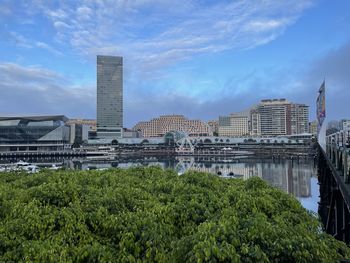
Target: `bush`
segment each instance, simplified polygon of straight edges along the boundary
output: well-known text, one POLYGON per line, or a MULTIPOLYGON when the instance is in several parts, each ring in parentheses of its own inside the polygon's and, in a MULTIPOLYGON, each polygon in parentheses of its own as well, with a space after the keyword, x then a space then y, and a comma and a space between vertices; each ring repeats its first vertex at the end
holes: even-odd
POLYGON ((68 261, 91 262, 134 262, 139 261, 156 262, 329 262, 350 257, 349 249, 345 244, 322 232, 318 220, 304 209, 296 199, 268 185, 260 178, 253 178, 246 181, 235 179, 225 179, 212 175, 191 171, 179 177, 174 171, 152 167, 148 168, 115 169, 104 171, 47 171, 32 175, 13 173, 0 174, 0 262, 40 261, 45 262, 64 262, 68 261))

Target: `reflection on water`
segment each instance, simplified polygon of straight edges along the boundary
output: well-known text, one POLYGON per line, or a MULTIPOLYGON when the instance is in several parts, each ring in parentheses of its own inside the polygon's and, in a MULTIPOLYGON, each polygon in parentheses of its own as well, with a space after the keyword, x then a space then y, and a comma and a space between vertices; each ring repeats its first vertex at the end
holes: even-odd
POLYGON ((312 159, 303 160, 299 162, 290 160, 281 160, 277 161, 269 160, 242 160, 214 162, 202 161, 197 161, 192 157, 179 157, 160 161, 145 161, 123 162, 99 163, 79 162, 71 163, 71 168, 88 169, 101 169, 113 167, 125 168, 133 166, 146 166, 157 165, 166 168, 172 168, 176 170, 178 174, 182 174, 188 170, 192 170, 216 174, 221 177, 240 178, 247 179, 253 176, 258 176, 268 182, 269 184, 278 188, 297 197, 307 209, 317 212, 318 192, 318 186, 316 182, 317 170, 312 159), (313 185, 311 182, 313 177, 313 185))
POLYGON ((145 160, 123 161, 119 160, 111 161, 90 161, 86 159, 64 159, 54 159, 29 160, 38 164, 63 163, 66 168, 87 170, 90 169, 105 169, 113 167, 124 168, 135 166, 149 166, 156 165, 165 168, 171 168, 176 170, 178 174, 182 174, 188 170, 192 170, 217 174, 218 176, 230 178, 240 178, 247 179, 253 176, 258 176, 266 181, 271 185, 276 187, 288 193, 292 194, 300 200, 304 207, 317 213, 318 191, 317 178, 317 170, 312 159, 308 159, 299 161, 285 160, 274 161, 272 160, 247 159, 241 160, 223 160, 215 162, 196 160, 192 157, 178 157, 164 160, 151 159, 145 160))

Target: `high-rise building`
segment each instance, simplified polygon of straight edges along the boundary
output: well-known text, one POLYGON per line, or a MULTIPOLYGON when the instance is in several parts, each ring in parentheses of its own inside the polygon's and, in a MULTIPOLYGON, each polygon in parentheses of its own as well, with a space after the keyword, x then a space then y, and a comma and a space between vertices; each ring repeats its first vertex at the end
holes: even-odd
POLYGON ((252 135, 264 135, 268 136, 287 135, 296 134, 307 133, 309 129, 309 111, 308 106, 302 104, 298 104, 292 103, 284 99, 269 99, 267 100, 262 100, 251 112, 251 129, 252 135))
POLYGON ((97 137, 102 138, 122 138, 123 118, 123 58, 114 56, 104 56, 98 55, 97 58, 97 137))
POLYGON ((190 136, 211 136, 214 134, 208 124, 202 121, 198 120, 190 120, 186 118, 182 115, 166 115, 155 118, 150 121, 145 121, 137 123, 133 128, 134 131, 139 131, 143 137, 160 137, 164 136, 167 132, 172 131, 181 131, 186 133, 190 136))

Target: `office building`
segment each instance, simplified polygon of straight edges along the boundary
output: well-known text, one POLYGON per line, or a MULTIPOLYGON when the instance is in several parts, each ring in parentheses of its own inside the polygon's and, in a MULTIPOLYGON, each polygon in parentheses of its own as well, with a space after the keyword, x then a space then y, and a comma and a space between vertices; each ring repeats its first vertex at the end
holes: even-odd
POLYGON ((123 119, 123 57, 105 56, 98 55, 97 58, 97 137, 100 138, 113 139, 122 137, 123 119))
POLYGON ((15 151, 19 152, 30 151, 60 151, 71 147, 70 142, 70 129, 66 122, 69 119, 61 114, 56 116, 20 116, 0 117, 0 151, 15 151))
POLYGON ((208 124, 202 121, 198 120, 190 120, 186 118, 182 115, 166 115, 155 118, 149 121, 140 122, 133 127, 133 131, 139 131, 143 137, 163 137, 167 132, 174 131, 180 131, 184 132, 190 136, 211 136, 214 134, 208 124))
POLYGON ((219 136, 244 136, 249 135, 249 120, 248 116, 246 116, 238 114, 232 114, 228 116, 220 116, 219 119, 219 125, 218 132, 219 136))

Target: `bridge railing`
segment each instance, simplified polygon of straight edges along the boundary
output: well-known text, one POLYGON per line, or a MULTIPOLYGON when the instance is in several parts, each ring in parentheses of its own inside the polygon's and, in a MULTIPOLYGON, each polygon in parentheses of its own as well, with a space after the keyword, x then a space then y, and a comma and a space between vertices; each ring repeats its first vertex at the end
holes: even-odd
POLYGON ((344 182, 348 184, 350 183, 350 130, 343 130, 326 136, 326 154, 328 158, 334 166, 340 173, 341 176, 344 176, 344 182))
POLYGON ((318 165, 318 176, 320 191, 320 198, 318 211, 325 230, 327 233, 332 235, 336 238, 350 244, 350 161, 349 150, 350 152, 349 141, 350 135, 348 131, 342 131, 326 136, 326 151, 319 144, 318 165))

